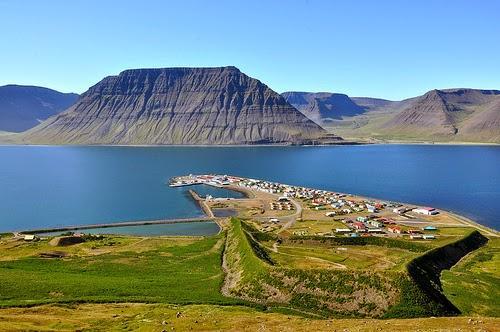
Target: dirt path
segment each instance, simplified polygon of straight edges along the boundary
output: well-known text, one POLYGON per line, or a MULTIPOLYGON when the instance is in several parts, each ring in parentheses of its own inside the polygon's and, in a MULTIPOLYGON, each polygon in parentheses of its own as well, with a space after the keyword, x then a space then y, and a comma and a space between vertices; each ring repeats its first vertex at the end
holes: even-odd
POLYGON ((222 255, 222 268, 224 275, 224 280, 221 289, 221 293, 225 296, 234 298, 238 298, 231 294, 231 290, 236 286, 241 278, 241 272, 239 273, 235 271, 231 270, 231 269, 228 265, 227 258, 228 246, 228 239, 226 234, 224 245, 224 249, 222 255))
POLYGON ((301 218, 302 214, 302 206, 294 200, 290 198, 290 202, 295 206, 296 213, 286 216, 280 218, 283 220, 288 219, 288 220, 277 233, 279 233, 278 234, 294 225, 298 218, 301 218))

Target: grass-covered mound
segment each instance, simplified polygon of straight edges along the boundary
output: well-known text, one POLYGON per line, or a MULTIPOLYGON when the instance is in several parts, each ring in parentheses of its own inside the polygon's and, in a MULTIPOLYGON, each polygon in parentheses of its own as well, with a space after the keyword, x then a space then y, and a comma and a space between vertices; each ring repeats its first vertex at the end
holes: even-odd
POLYGON ((56 302, 142 302, 231 304, 237 301, 225 297, 219 292, 224 276, 220 265, 224 239, 222 235, 201 239, 173 239, 112 237, 57 249, 66 253, 60 258, 44 258, 48 250, 55 250, 45 240, 36 243, 8 242, 3 244, 0 253, 0 306, 17 306, 56 302))
POLYGON ((472 315, 479 315, 500 317, 500 275, 499 271, 500 263, 500 238, 491 238, 487 245, 469 254, 455 266, 450 270, 443 271, 441 280, 443 285, 444 292, 447 297, 463 314, 472 315))
POLYGON ((336 245, 353 246, 374 246, 403 249, 420 255, 413 259, 402 270, 334 269, 303 269, 288 267, 273 260, 276 255, 261 244, 260 240, 268 243, 273 240, 267 235, 260 234, 251 226, 233 217, 228 233, 226 246, 225 259, 228 276, 226 283, 228 294, 250 301, 271 306, 284 306, 302 312, 323 316, 406 318, 457 314, 458 312, 442 293, 439 280, 441 271, 454 265, 462 257, 485 243, 485 239, 479 232, 473 232, 464 238, 440 248, 432 249, 421 244, 398 240, 378 238, 357 240, 329 239, 308 237, 287 239, 287 243, 297 243, 300 249, 304 243, 309 244, 318 241, 322 243, 339 241, 336 245))
POLYGON ((418 289, 425 297, 417 298, 418 302, 413 305, 413 291, 405 291, 404 294, 409 294, 404 296, 401 302, 397 307, 392 309, 389 315, 397 317, 411 317, 417 312, 419 316, 429 315, 436 316, 447 316, 460 314, 460 310, 450 302, 443 292, 440 279, 442 271, 450 268, 455 265, 458 261, 469 253, 483 246, 489 240, 477 231, 473 231, 465 237, 449 244, 431 250, 409 262, 407 266, 407 271, 412 281, 412 285, 404 285, 413 289, 418 289))
POLYGON ((289 268, 274 265, 266 248, 259 244, 247 225, 243 224, 240 220, 233 218, 228 232, 225 258, 228 270, 228 278, 231 285, 229 289, 230 294, 251 301, 272 306, 285 306, 298 311, 321 316, 345 316, 349 317, 368 316, 381 316, 392 305, 396 302, 399 296, 399 290, 394 275, 374 273, 367 271, 337 271, 317 269, 306 270, 289 268))

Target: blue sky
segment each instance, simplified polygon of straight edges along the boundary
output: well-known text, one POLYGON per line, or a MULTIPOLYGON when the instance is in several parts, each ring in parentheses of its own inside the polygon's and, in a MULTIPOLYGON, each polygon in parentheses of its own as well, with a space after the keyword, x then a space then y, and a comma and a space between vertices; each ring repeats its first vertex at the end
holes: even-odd
POLYGON ((500 89, 500 1, 425 0, 413 1, 326 1, 312 0, 282 1, 201 1, 188 0, 180 1, 44 1, 0 0, 0 85, 13 83, 45 86, 66 92, 82 92, 108 75, 115 75, 124 69, 150 67, 203 66, 235 65, 250 76, 258 78, 276 91, 327 91, 347 93, 352 96, 370 96, 396 100, 421 94, 434 88, 466 87, 492 89, 500 89))

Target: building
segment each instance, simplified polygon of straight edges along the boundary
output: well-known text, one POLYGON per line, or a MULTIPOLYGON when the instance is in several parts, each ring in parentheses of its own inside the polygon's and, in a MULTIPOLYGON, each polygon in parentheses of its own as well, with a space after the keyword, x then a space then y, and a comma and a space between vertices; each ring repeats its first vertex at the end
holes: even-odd
POLYGON ((378 211, 377 210, 375 206, 368 204, 366 204, 367 211, 370 213, 374 213, 378 211))
POLYGON ((384 226, 383 222, 382 222, 375 220, 371 220, 369 221, 368 222, 368 223, 375 227, 379 228, 384 226))
POLYGON ((347 233, 351 232, 351 229, 347 228, 336 228, 336 233, 347 233))
POLYGON ((433 235, 423 235, 422 238, 426 240, 430 240, 435 239, 435 236, 433 235))
POLYGON ((336 214, 336 212, 335 212, 331 211, 333 212, 327 212, 325 215, 328 217, 334 217, 336 214))
POLYGON ((362 222, 367 222, 368 220, 368 218, 367 217, 359 216, 356 218, 357 221, 362 222))
POLYGON ((422 235, 415 234, 411 234, 410 237, 410 239, 422 239, 422 235))
POLYGON ((434 231, 438 230, 438 228, 434 226, 426 226, 422 228, 425 231, 434 231))
POLYGON ((435 215, 439 213, 436 209, 429 207, 422 207, 420 208, 416 208, 411 211, 417 213, 419 214, 428 215, 435 215))
POLYGON ((353 225, 354 228, 358 230, 365 230, 366 228, 365 224, 364 224, 361 222, 354 222, 353 225))
POLYGON ((28 234, 24 235, 24 240, 27 241, 36 241, 37 239, 36 235, 32 234, 28 234))
POLYGON ((401 234, 402 233, 402 229, 398 226, 389 226, 387 229, 389 232, 397 234, 401 234))
POLYGON ((405 207, 397 207, 397 208, 392 209, 393 213, 399 214, 402 214, 408 211, 409 209, 405 207))

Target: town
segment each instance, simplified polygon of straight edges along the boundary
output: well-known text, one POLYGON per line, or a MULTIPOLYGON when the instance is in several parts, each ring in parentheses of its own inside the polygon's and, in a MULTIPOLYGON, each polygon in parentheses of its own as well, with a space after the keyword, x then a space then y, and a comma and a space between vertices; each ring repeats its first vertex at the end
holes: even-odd
POLYGON ((247 216, 262 232, 279 232, 283 235, 309 235, 331 237, 365 237, 370 236, 406 238, 410 240, 436 240, 441 227, 468 226, 449 213, 432 208, 374 199, 343 193, 284 184, 269 181, 226 175, 190 175, 173 178, 170 187, 188 186, 201 184, 245 192, 249 198, 235 200, 227 199, 225 204, 221 205, 221 200, 208 196, 206 200, 207 205, 215 209, 223 207, 235 209, 239 217, 247 216))

